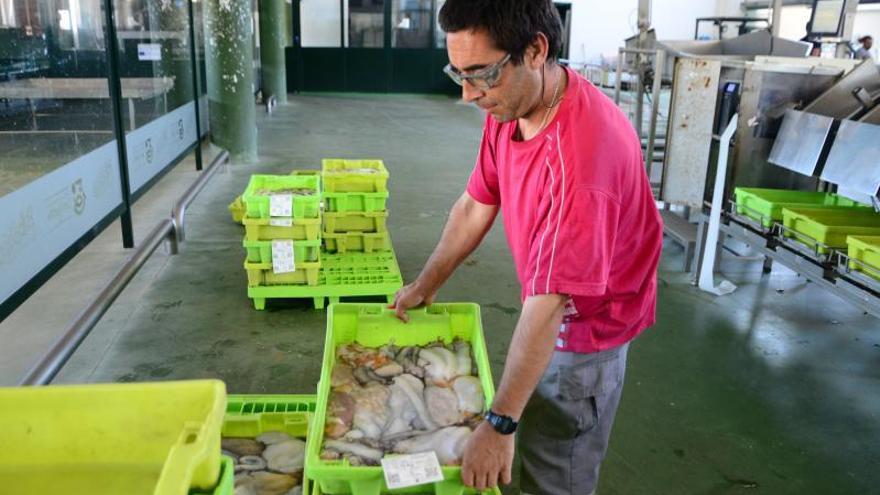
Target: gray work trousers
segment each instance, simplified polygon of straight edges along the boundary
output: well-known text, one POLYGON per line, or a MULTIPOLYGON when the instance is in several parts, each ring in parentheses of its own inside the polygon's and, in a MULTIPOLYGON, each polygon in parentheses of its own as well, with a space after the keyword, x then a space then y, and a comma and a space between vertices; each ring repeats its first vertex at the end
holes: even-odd
POLYGON ((600 466, 605 457, 614 419, 623 388, 628 344, 594 354, 583 354, 556 352, 541 381, 532 396, 523 414, 518 436, 518 449, 522 462, 520 480, 522 492, 535 495, 588 495, 595 492, 598 482, 600 466))

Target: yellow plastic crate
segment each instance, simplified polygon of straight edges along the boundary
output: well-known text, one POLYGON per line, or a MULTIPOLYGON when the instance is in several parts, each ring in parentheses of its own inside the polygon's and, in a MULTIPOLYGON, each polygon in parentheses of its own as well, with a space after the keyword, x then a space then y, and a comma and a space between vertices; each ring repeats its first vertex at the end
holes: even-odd
POLYGON ((324 231, 331 233, 364 232, 365 233, 382 233, 387 231, 387 224, 388 212, 372 212, 368 213, 352 212, 351 213, 345 212, 341 213, 335 212, 324 212, 323 219, 324 231))
POLYGON ((233 222, 238 223, 242 223, 246 213, 246 207, 240 195, 227 207, 232 216, 233 222))
POLYGON ((821 254, 825 254, 830 250, 824 246, 836 249, 842 249, 847 247, 846 239, 849 236, 858 236, 865 235, 869 236, 880 235, 880 215, 868 209, 854 209, 847 211, 810 208, 783 208, 783 215, 784 226, 788 229, 785 233, 786 237, 792 238, 814 249, 821 254))
MULTIPOLYGON (((245 240, 250 241, 264 241, 284 239, 301 240, 320 240, 321 224, 322 222, 320 218, 308 219, 292 219, 290 226, 282 225, 273 225, 273 220, 266 218, 252 218, 245 216, 242 221, 245 227, 245 240)), ((276 219, 274 223, 280 223, 276 219)))
POLYGON ((346 233, 334 233, 324 232, 323 237, 324 245, 327 252, 333 253, 337 252, 343 254, 350 252, 360 252, 371 253, 375 251, 384 251, 390 249, 390 242, 387 232, 377 233, 348 232, 346 233))
POLYGON ((369 160, 323 159, 322 164, 323 191, 332 193, 359 192, 371 193, 376 192, 387 192, 388 171, 381 160, 369 160))
POLYGON ((184 495, 192 489, 210 490, 217 484, 221 468, 220 435, 226 404, 225 385, 218 379, 174 382, 6 388, 0 389, 0 492, 18 495, 61 493, 72 495, 118 494, 135 495, 184 495))
POLYGON ((848 253, 848 257, 852 260, 860 261, 861 263, 850 262, 850 268, 856 271, 862 272, 876 279, 880 280, 880 236, 851 236, 847 238, 848 253))
POLYGON ((277 285, 305 285, 314 286, 318 285, 318 281, 321 264, 320 262, 306 263, 305 262, 297 263, 295 272, 280 274, 274 274, 272 263, 250 263, 246 261, 244 267, 247 273, 249 287, 255 287, 277 285))

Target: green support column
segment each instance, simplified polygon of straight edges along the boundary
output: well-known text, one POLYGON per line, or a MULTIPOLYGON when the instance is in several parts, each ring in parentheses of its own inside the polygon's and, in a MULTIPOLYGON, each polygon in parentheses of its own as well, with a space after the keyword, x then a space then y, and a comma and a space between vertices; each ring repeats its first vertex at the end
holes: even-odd
POLYGON ((234 0, 206 0, 204 4, 207 84, 212 141, 218 145, 229 150, 236 159, 246 161, 257 161, 257 138, 253 80, 253 17, 249 2, 234 0))
POLYGON ((262 87, 264 96, 274 95, 278 103, 287 103, 287 89, 285 59, 285 48, 287 36, 285 26, 286 12, 285 14, 286 0, 260 0, 260 44, 262 75, 262 87))

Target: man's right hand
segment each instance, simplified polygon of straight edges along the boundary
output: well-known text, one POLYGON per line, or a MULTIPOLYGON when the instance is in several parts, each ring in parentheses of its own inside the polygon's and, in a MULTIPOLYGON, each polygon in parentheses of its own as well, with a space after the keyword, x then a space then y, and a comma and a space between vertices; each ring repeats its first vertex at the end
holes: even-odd
POLYGON ((406 312, 409 309, 423 305, 431 305, 434 299, 435 293, 426 294, 419 285, 418 282, 413 282, 400 289, 396 294, 394 302, 389 308, 395 309, 396 315, 402 322, 408 322, 409 318, 406 312))

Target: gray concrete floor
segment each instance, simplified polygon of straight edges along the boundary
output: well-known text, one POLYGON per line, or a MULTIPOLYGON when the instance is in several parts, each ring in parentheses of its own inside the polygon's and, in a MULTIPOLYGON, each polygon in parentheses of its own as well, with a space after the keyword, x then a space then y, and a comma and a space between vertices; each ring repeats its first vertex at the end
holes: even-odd
MULTIPOLYGON (((760 263, 725 260, 722 273, 741 287, 734 293, 720 298, 699 292, 680 271, 681 248, 667 243, 661 265, 658 322, 632 345, 626 385, 600 487, 601 494, 880 493, 880 322, 814 286, 801 284, 783 269, 762 278, 760 263)), ((435 244, 452 201, 461 193, 475 156, 482 119, 474 109, 445 98, 414 96, 297 96, 270 116, 259 114, 260 164, 233 164, 210 183, 188 212, 188 240, 177 257, 157 252, 57 378, 59 383, 163 380, 208 377, 222 378, 231 393, 313 393, 319 376, 326 313, 312 309, 310 301, 270 301, 267 311, 256 312, 247 296, 240 226, 232 223, 225 206, 243 190, 250 173, 285 173, 294 168, 318 168, 322 157, 381 157, 391 170, 390 229, 405 279, 413 280, 435 244)), ((0 381, 12 384, 125 254, 109 241, 102 250, 79 256, 15 315, 0 325, 0 381), (85 280, 72 294, 70 280, 85 280)), ((502 230, 497 224, 479 250, 461 267, 439 295, 441 301, 475 301, 483 306, 484 327, 497 380, 519 309, 518 287, 502 230)), ((165 211, 194 174, 179 167, 143 201, 157 212, 165 211)), ((106 235, 119 239, 113 226, 106 235)))

